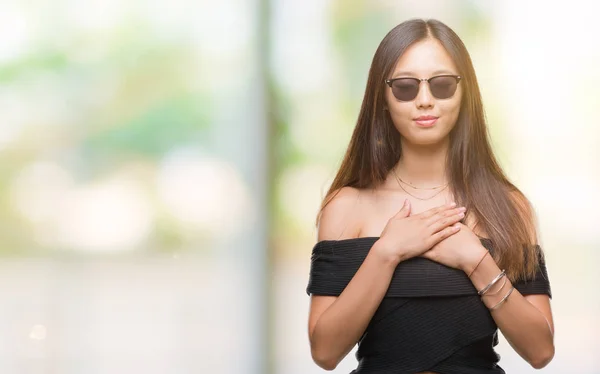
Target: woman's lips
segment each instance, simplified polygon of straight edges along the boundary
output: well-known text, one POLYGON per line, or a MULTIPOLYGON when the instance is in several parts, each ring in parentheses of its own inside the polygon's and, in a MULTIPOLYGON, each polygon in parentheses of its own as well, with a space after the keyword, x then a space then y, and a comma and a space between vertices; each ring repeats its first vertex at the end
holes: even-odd
POLYGON ((436 122, 438 118, 439 117, 420 117, 414 120, 417 125, 421 127, 429 127, 433 126, 436 122))

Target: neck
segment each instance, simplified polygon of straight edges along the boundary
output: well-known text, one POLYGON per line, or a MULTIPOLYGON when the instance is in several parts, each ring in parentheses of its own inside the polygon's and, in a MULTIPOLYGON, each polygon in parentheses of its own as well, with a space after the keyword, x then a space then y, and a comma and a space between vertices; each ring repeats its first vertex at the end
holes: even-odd
POLYGON ((449 140, 446 138, 443 142, 433 145, 425 146, 410 144, 402 139, 402 155, 395 168, 396 174, 405 182, 421 188, 433 187, 445 184, 449 181, 446 172, 446 158, 449 146, 449 140))

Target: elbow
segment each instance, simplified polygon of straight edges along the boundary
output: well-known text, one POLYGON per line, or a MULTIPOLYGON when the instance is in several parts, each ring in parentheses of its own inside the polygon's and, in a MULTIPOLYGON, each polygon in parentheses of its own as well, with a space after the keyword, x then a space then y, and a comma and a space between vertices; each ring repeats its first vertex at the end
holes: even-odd
POLYGON ((550 349, 545 350, 544 352, 534 359, 530 360, 530 364, 533 368, 537 369, 541 369, 547 366, 552 360, 554 356, 555 352, 554 345, 552 345, 550 349))
POLYGON ((326 352, 318 351, 311 347, 311 353, 313 361, 320 367, 325 370, 330 371, 334 370, 337 366, 339 362, 337 359, 326 352))
POLYGON ((335 362, 331 361, 319 361, 315 360, 315 363, 321 368, 327 371, 333 371, 337 366, 337 364, 335 362))
POLYGON ((327 371, 334 371, 336 368, 346 355, 348 351, 345 351, 343 346, 339 346, 339 339, 337 337, 331 338, 323 335, 320 330, 314 329, 309 333, 309 337, 311 356, 314 362, 321 368, 327 371))
POLYGON ((310 346, 311 350, 311 355, 314 362, 321 368, 328 371, 331 371, 335 369, 341 360, 331 349, 327 349, 327 344, 316 344, 311 338, 311 342, 310 346))

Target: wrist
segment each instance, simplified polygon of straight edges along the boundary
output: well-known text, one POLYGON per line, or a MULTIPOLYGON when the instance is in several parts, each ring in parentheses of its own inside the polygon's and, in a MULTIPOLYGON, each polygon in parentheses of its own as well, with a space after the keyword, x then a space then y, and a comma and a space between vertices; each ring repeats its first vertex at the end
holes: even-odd
POLYGON ((484 259, 490 253, 485 247, 481 246, 477 250, 472 252, 473 255, 466 259, 460 267, 463 272, 469 276, 473 274, 484 259))
POLYGON ((385 243, 380 240, 376 241, 371 250, 370 253, 373 253, 384 265, 389 266, 395 268, 399 263, 403 261, 403 257, 399 254, 394 251, 385 243))
MULTIPOLYGON (((476 290, 480 291, 485 289, 502 271, 494 260, 491 255, 487 255, 469 278, 476 290)), ((485 295, 482 295, 482 299, 489 307, 488 302, 491 303, 497 300, 498 296, 502 297, 503 292, 496 294, 497 288, 502 286, 504 282, 496 282, 486 293, 485 295)), ((505 288, 511 286, 510 279, 507 278, 505 288)))

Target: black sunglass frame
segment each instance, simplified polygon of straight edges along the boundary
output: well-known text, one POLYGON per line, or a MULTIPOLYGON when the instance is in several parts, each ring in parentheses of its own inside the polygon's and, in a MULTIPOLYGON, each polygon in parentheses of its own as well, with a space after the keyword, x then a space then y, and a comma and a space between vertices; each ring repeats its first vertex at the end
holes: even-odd
MULTIPOLYGON (((462 76, 458 75, 450 74, 441 74, 443 75, 438 75, 428 78, 403 77, 401 77, 390 79, 386 79, 385 82, 390 88, 392 88, 393 82, 402 79, 408 79, 413 80, 418 82, 419 90, 417 91, 417 95, 420 90, 420 86, 421 82, 427 82, 429 86, 430 85, 430 81, 435 78, 442 77, 451 77, 455 79, 456 81, 457 87, 460 80, 461 82, 462 76)), ((412 100, 408 100, 410 101, 414 100, 414 97, 412 100)), ((430 93, 431 91, 431 86, 430 88, 430 93)), ((438 98, 436 97, 436 99, 440 99, 438 98)))

